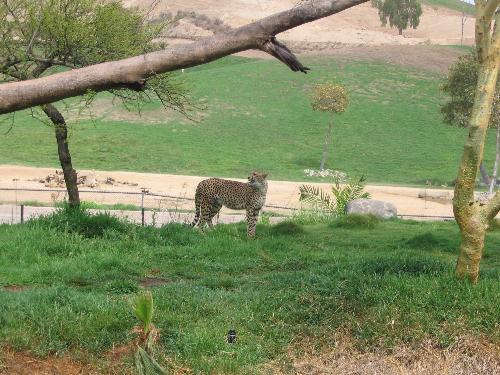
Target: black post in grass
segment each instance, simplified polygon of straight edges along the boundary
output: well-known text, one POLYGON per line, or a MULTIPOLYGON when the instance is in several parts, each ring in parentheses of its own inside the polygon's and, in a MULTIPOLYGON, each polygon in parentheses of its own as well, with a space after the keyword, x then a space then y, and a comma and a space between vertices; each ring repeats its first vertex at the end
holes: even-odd
POLYGON ((141 220, 142 226, 145 226, 145 215, 144 202, 144 198, 145 190, 143 187, 141 197, 141 220))
POLYGON ((21 207, 21 211, 20 220, 21 224, 25 223, 24 222, 24 204, 21 204, 20 209, 21 207))

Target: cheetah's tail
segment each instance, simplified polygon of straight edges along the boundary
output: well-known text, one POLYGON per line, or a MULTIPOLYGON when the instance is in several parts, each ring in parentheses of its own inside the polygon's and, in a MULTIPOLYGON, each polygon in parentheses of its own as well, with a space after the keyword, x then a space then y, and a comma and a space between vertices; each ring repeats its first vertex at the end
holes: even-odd
POLYGON ((200 206, 199 202, 195 202, 195 216, 192 223, 191 222, 191 227, 195 227, 197 224, 200 218, 200 206))

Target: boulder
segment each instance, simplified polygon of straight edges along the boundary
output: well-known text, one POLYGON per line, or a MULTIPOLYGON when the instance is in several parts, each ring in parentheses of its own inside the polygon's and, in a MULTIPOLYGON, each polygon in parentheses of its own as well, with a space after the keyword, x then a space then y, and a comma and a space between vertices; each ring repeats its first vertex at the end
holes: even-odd
POLYGON ((348 203, 346 209, 346 214, 370 214, 384 219, 388 219, 397 217, 397 209, 392 203, 381 201, 369 199, 357 199, 348 203))

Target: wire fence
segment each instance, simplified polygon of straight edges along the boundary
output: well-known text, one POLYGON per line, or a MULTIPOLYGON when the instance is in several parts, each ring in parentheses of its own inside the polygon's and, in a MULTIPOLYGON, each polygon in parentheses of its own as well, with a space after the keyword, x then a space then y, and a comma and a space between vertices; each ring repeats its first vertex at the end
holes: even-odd
MULTIPOLYGON (((92 212, 108 212, 112 215, 124 218, 136 224, 160 226, 172 222, 190 223, 194 216, 194 198, 184 195, 172 195, 153 192, 146 189, 139 191, 107 190, 88 190, 80 189, 79 194, 84 206, 92 212)), ((0 188, 0 223, 22 223, 37 216, 50 214, 63 205, 67 200, 67 190, 58 188, 49 188, 41 189, 12 187, 14 188, 0 188)), ((299 208, 268 204, 263 207, 263 211, 269 213, 271 222, 276 222, 284 219, 296 213, 299 208)), ((246 219, 244 213, 223 208, 220 214, 215 218, 215 222, 230 223, 246 219)), ((432 220, 449 221, 454 220, 454 216, 415 214, 397 214, 400 219, 426 221, 432 220)))
MULTIPOLYGON (((172 222, 190 222, 194 216, 194 198, 186 196, 179 196, 152 192, 146 189, 140 191, 104 190, 79 190, 80 198, 84 207, 88 208, 92 212, 108 212, 115 216, 125 218, 134 223, 145 225, 161 225, 172 222)), ((44 189, 22 188, 0 188, 0 223, 22 223, 32 218, 54 212, 58 208, 63 206, 67 200, 67 191, 63 189, 48 188, 44 189)), ((243 220, 245 216, 241 212, 223 209, 217 217, 216 222, 230 223, 243 220)), ((279 211, 279 215, 285 217, 297 210, 296 208, 277 205, 265 205, 262 211, 279 211)))

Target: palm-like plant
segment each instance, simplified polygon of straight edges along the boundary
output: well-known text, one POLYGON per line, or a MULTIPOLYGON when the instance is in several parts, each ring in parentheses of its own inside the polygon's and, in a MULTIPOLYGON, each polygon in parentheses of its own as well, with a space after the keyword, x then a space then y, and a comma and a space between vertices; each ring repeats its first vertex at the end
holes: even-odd
POLYGON ((299 187, 300 195, 299 199, 312 205, 335 216, 341 216, 345 214, 347 204, 353 200, 363 198, 370 198, 370 194, 364 191, 366 178, 363 176, 358 180, 341 185, 340 180, 337 179, 331 189, 332 195, 329 194, 317 187, 309 185, 302 185, 299 187))
POLYGON ((137 327, 136 331, 139 333, 139 343, 137 351, 135 355, 135 360, 136 370, 138 375, 167 375, 166 371, 156 362, 152 356, 154 347, 158 336, 158 331, 152 323, 153 311, 153 300, 151 292, 148 291, 138 296, 133 303, 133 311, 142 324, 142 327, 137 327), (145 348, 143 348, 139 345, 143 344, 145 348))

